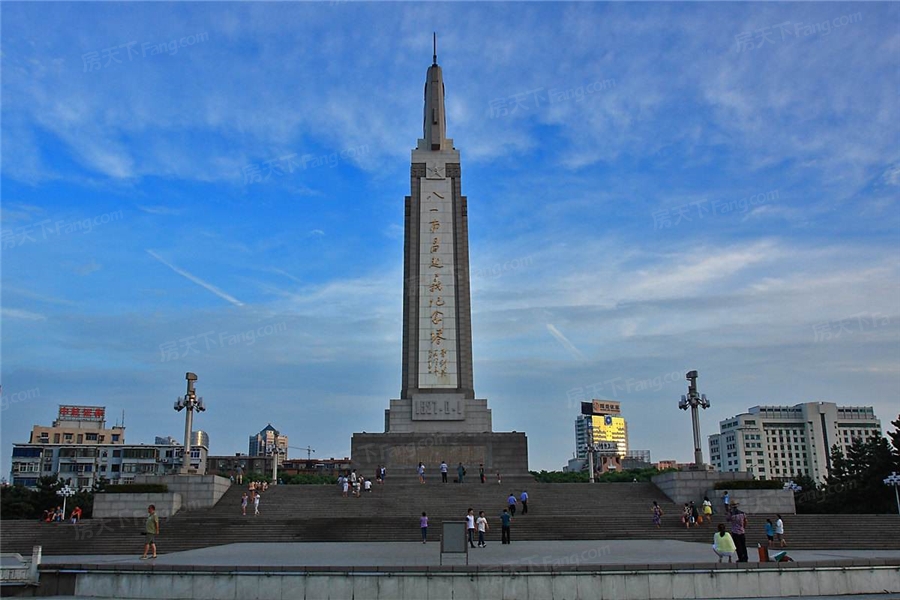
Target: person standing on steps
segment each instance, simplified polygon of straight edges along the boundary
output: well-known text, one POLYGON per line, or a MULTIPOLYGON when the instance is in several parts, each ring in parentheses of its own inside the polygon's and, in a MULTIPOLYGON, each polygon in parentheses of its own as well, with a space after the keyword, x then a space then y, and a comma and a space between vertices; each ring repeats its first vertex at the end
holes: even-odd
POLYGON ((766 519, 765 528, 766 535, 767 539, 767 543, 766 547, 771 549, 774 538, 775 531, 774 526, 771 519, 766 519))
POLYGON ((236 481, 238 485, 242 485, 243 483, 243 468, 239 465, 238 464, 236 471, 236 481))
POLYGON ((459 483, 462 484, 464 481, 464 477, 466 473, 466 471, 465 467, 462 462, 460 462, 457 468, 458 478, 459 483))
POLYGON ((501 522, 501 544, 511 544, 511 534, 510 536, 512 515, 511 516, 507 508, 503 512, 500 516, 501 522))
POLYGON ((528 496, 527 491, 523 490, 520 496, 520 501, 522 504, 522 515, 527 514, 528 510, 528 504, 527 506, 528 496))
POLYGON ((417 469, 417 473, 419 480, 420 484, 424 484, 425 482, 425 467, 424 463, 420 462, 418 465, 417 469))
POLYGON ((468 539, 469 543, 472 548, 475 548, 474 540, 475 522, 474 512, 473 508, 468 508, 466 519, 466 523, 468 539))
POLYGON ((242 516, 246 516, 246 512, 248 504, 248 496, 246 492, 245 491, 242 495, 241 502, 241 506, 242 516))
POLYGON ((259 509, 260 502, 261 496, 258 492, 254 492, 254 496, 253 500, 254 506, 254 515, 258 516, 260 514, 259 509))
POLYGON ((730 496, 728 491, 724 491, 722 498, 725 513, 726 517, 731 514, 730 507, 730 496))
POLYGON ((517 500, 513 492, 510 493, 507 499, 508 506, 511 516, 515 516, 517 500))
POLYGON ((486 479, 485 475, 485 471, 483 463, 479 465, 479 471, 480 481, 483 485, 485 483, 486 479))
POLYGON ((712 505, 708 497, 704 497, 702 505, 702 509, 703 515, 705 521, 711 523, 712 511, 712 505))
POLYGON ((425 544, 427 540, 428 518, 427 513, 423 511, 420 520, 420 524, 422 539, 422 543, 425 544))
POLYGON ((156 514, 155 504, 148 505, 148 517, 145 524, 145 545, 141 559, 157 558, 157 549, 155 541, 155 537, 159 535, 159 518, 156 514), (152 551, 152 556, 148 556, 148 551, 152 551))
POLYGON ((485 548, 486 546, 485 539, 485 534, 488 529, 489 531, 489 526, 488 526, 484 511, 480 511, 477 521, 478 536, 479 540, 478 547, 485 548))
POLYGON ((746 545, 746 540, 745 529, 748 523, 746 516, 739 508, 738 503, 733 503, 730 515, 725 519, 731 524, 731 536, 736 547, 737 557, 737 562, 749 562, 746 545))
POLYGON ((440 466, 440 470, 442 479, 442 483, 448 483, 448 466, 446 462, 442 460, 440 466))
POLYGON ((652 511, 653 515, 653 523, 657 528, 661 528, 661 518, 664 513, 663 512, 657 501, 653 501, 652 511))

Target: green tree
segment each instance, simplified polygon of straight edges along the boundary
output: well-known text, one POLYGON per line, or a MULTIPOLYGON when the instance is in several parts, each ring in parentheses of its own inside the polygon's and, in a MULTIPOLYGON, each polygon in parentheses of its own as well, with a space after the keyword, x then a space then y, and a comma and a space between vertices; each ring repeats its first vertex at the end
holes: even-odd
POLYGON ((900 414, 897 419, 891 422, 894 427, 894 431, 888 433, 892 446, 893 462, 894 460, 893 470, 900 472, 900 414))
POLYGON ((0 490, 0 519, 26 519, 37 518, 39 512, 34 503, 36 493, 20 485, 13 486, 3 486, 0 490))

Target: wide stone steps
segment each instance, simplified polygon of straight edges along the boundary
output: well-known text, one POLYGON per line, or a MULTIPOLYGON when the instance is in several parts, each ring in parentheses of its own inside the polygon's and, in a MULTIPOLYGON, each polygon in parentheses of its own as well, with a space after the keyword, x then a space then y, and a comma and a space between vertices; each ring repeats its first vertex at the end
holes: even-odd
MULTIPOLYGON (((521 487, 475 484, 397 483, 378 486, 361 498, 343 498, 336 486, 276 486, 263 493, 259 516, 252 515, 252 504, 246 516, 240 516, 240 498, 243 491, 234 485, 214 508, 183 512, 162 521, 158 551, 165 553, 238 542, 357 541, 419 541, 419 514, 425 509, 430 519, 429 540, 438 541, 441 521, 462 521, 467 507, 485 511, 491 526, 487 541, 500 542, 499 516, 509 491, 521 492, 521 487)), ((680 508, 666 498, 654 485, 642 483, 614 484, 539 484, 532 482, 526 486, 531 497, 528 515, 517 514, 512 527, 513 540, 557 540, 662 539, 709 543, 721 515, 714 515, 711 525, 687 529, 680 525, 680 508), (650 506, 655 499, 666 512, 661 530, 652 526, 650 506)), ((11 521, 2 521, 0 535, 1 551, 28 554, 35 543, 41 543, 46 554, 133 554, 141 551, 143 518, 131 519, 87 520, 78 525, 11 521)), ((826 549, 900 549, 900 518, 896 515, 784 515, 789 548, 826 549)), ((764 526, 766 515, 751 515, 747 546, 754 548, 757 542, 765 543, 764 526)))

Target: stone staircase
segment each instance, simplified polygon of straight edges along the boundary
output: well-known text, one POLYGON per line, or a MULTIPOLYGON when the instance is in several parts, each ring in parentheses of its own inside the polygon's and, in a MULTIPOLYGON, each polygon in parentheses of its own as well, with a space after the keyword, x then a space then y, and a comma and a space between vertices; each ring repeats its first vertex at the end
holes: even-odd
MULTIPOLYGON (((524 486, 530 494, 529 513, 521 516, 521 507, 512 525, 512 540, 661 539, 708 543, 721 516, 714 515, 713 524, 687 529, 680 524, 680 510, 652 483, 540 484, 525 479, 481 484, 476 479, 462 485, 391 480, 359 498, 343 498, 337 486, 274 486, 262 495, 259 517, 252 514, 252 504, 246 517, 240 515, 240 499, 243 489, 233 485, 215 507, 181 513, 161 521, 159 552, 166 553, 239 542, 419 541, 419 515, 426 510, 431 524, 429 539, 437 541, 442 520, 462 521, 468 507, 485 511, 491 528, 486 540, 500 543, 500 516, 510 490, 518 495, 524 486), (662 529, 652 527, 650 505, 655 499, 665 510, 662 529)), ((33 545, 42 544, 45 554, 134 554, 142 549, 143 516, 136 519, 89 519, 77 525, 13 521, 0 521, 0 546, 3 552, 30 553, 33 545)), ((900 515, 783 515, 790 549, 900 549, 900 515)), ((767 515, 751 515, 747 539, 752 557, 758 542, 765 542, 764 525, 767 515)))

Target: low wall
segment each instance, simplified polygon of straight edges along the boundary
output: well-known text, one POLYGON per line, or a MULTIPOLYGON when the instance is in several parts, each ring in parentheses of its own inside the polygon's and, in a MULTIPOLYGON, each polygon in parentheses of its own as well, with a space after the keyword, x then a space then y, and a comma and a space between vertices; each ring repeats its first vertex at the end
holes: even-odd
POLYGON ((92 518, 111 518, 122 517, 135 518, 148 515, 147 509, 150 504, 155 505, 157 514, 163 518, 170 517, 179 511, 182 506, 182 496, 178 493, 172 491, 164 493, 96 493, 94 498, 92 518))
MULTIPOLYGON (((667 496, 673 501, 680 504, 691 501, 697 502, 702 501, 708 490, 715 487, 715 483, 722 481, 751 480, 752 476, 748 473, 744 472, 687 471, 661 473, 652 478, 652 482, 667 496)), ((711 501, 715 502, 714 496, 709 496, 711 501)), ((718 505, 717 510, 722 508, 718 505)))
POLYGON ((363 598, 375 600, 468 599, 566 600, 612 598, 635 600, 674 598, 734 598, 736 591, 743 597, 811 596, 900 592, 900 562, 874 559, 821 563, 767 563, 738 567, 734 565, 674 565, 667 569, 651 565, 578 567, 518 570, 508 567, 397 567, 392 569, 331 567, 311 569, 279 568, 190 567, 129 565, 126 571, 99 565, 61 565, 42 569, 42 581, 46 574, 48 586, 62 578, 75 576, 74 595, 81 597, 216 600, 363 598))
POLYGON ((229 488, 231 484, 229 479, 215 475, 167 475, 163 476, 136 476, 134 483, 163 484, 168 485, 168 491, 180 494, 183 509, 190 510, 213 507, 229 488))
MULTIPOLYGON (((796 509, 794 499, 794 494, 791 490, 765 489, 754 490, 748 489, 729 490, 729 499, 731 503, 738 503, 742 511, 749 514, 796 514, 796 509)), ((709 489, 704 493, 713 503, 717 511, 721 511, 723 507, 721 499, 724 490, 709 489)))

